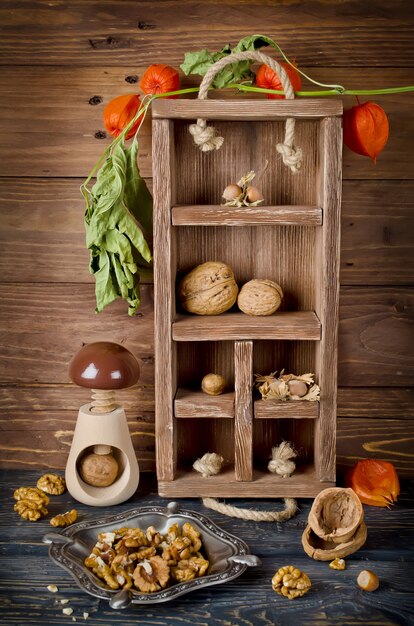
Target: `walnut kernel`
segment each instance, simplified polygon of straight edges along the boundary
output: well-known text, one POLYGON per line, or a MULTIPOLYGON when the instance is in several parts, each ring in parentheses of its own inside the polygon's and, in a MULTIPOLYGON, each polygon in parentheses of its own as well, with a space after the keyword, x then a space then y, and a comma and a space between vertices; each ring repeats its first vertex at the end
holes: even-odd
POLYGON ((39 506, 39 507, 48 505, 50 500, 46 494, 41 490, 37 488, 31 487, 20 487, 14 491, 13 498, 18 501, 23 500, 29 500, 33 502, 39 506))
POLYGON ((66 485, 65 480, 62 476, 55 474, 51 473, 47 473, 38 479, 37 484, 37 488, 51 495, 62 495, 66 489, 66 485))
POLYGON ((309 577, 298 569, 290 565, 281 568, 276 572, 272 579, 272 587, 277 593, 286 597, 292 599, 302 596, 309 591, 311 584, 309 577))
POLYGON ((344 559, 342 558, 335 558, 331 563, 330 561, 329 567, 335 570, 345 570, 346 568, 346 564, 344 559))
POLYGON ((26 499, 22 499, 17 502, 14 506, 14 510, 24 519, 30 521, 36 521, 48 514, 47 508, 39 504, 32 500, 26 499))
POLYGON ((55 527, 63 527, 68 526, 72 524, 76 521, 78 514, 76 509, 72 509, 71 511, 68 511, 62 514, 57 515, 50 520, 50 524, 55 527))

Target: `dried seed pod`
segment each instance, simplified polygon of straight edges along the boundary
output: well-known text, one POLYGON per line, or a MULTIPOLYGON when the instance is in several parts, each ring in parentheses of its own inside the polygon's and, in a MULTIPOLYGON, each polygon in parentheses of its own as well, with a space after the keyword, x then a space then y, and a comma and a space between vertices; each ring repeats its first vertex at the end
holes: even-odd
POLYGON ((311 584, 309 577, 298 569, 293 566, 289 565, 280 568, 275 574, 272 579, 272 588, 279 594, 292 599, 302 596, 309 591, 311 584))
POLYGON ((364 570, 359 573, 357 579, 357 583, 359 587, 365 591, 371 592, 376 590, 379 586, 379 579, 375 573, 370 570, 364 570))
POLYGON ((66 512, 62 514, 57 515, 50 520, 50 524, 55 527, 63 527, 68 526, 74 523, 77 519, 78 514, 76 508, 66 512))
POLYGON ((213 373, 209 373, 203 377, 201 384, 202 391, 207 394, 213 396, 222 394, 224 392, 226 385, 226 380, 222 375, 213 373))

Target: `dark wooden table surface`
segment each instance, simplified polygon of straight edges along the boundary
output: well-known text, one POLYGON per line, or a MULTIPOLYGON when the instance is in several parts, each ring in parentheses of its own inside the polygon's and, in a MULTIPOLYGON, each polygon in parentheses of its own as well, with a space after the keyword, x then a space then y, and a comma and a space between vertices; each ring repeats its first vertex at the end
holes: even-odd
MULTIPOLYGON (((76 505, 80 520, 98 518, 104 514, 125 511, 142 505, 165 504, 166 500, 159 498, 150 482, 128 502, 110 509, 98 509, 75 503, 69 494, 51 498, 48 517, 36 523, 24 522, 13 510, 13 490, 20 486, 34 485, 42 472, 10 470, 0 473, 1 497, 1 528, 0 623, 5 626, 29 624, 38 626, 76 623, 92 626, 107 625, 198 626, 242 626, 354 624, 414 624, 413 563, 414 483, 404 483, 399 503, 391 510, 364 506, 369 538, 361 550, 347 559, 347 569, 341 572, 330 569, 327 563, 317 562, 307 557, 301 547, 301 534, 305 526, 311 500, 299 500, 300 510, 296 517, 285 523, 257 523, 234 520, 203 508, 201 500, 182 500, 183 508, 202 511, 221 527, 245 540, 262 561, 262 567, 249 569, 235 581, 197 591, 166 604, 149 607, 134 606, 123 611, 114 611, 106 603, 82 592, 68 573, 49 559, 47 546, 42 543, 42 535, 51 529, 49 522, 50 516, 76 505), (291 563, 309 574, 313 586, 306 596, 290 602, 271 590, 271 577, 278 568, 291 563), (381 580, 380 588, 374 593, 362 592, 355 583, 358 571, 369 568, 375 571, 381 580), (55 583, 60 591, 51 594, 46 587, 55 583), (73 607, 72 617, 61 613, 64 607, 73 607), (61 605, 61 599, 69 599, 69 604, 61 605), (87 620, 83 619, 83 612, 89 613, 87 620)), ((237 504, 261 509, 282 507, 282 501, 241 501, 237 504)))

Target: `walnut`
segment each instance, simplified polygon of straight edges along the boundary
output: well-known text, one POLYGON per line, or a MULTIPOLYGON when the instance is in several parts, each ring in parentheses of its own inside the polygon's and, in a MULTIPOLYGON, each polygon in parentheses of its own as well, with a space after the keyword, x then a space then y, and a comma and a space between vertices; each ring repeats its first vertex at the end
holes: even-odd
POLYGON ((170 543, 175 539, 181 536, 181 533, 177 522, 167 529, 167 541, 170 543))
POLYGON ((56 474, 48 473, 38 479, 37 484, 37 488, 51 495, 61 495, 66 491, 66 486, 65 479, 61 476, 56 474))
POLYGON ((76 508, 66 512, 62 514, 59 514, 51 519, 50 524, 55 527, 63 527, 68 526, 72 524, 76 521, 78 514, 76 508))
POLYGON ((153 546, 158 547, 161 542, 162 542, 162 538, 160 534, 154 527, 155 526, 150 526, 149 528, 148 526, 146 533, 146 537, 150 545, 153 546))
POLYGON ((337 570, 345 570, 346 568, 346 564, 344 559, 340 558, 335 558, 329 565, 330 568, 337 570))
POLYGON ((170 576, 170 570, 168 566, 162 558, 158 556, 154 556, 147 561, 138 564, 135 569, 133 574, 134 584, 142 593, 149 593, 157 591, 167 586, 170 576))
POLYGON ((32 500, 26 499, 20 499, 14 506, 14 510, 24 519, 30 521, 36 521, 42 517, 46 516, 48 512, 47 508, 43 506, 32 500))
POLYGON ((254 316, 265 316, 272 315, 281 305, 283 294, 282 288, 276 283, 267 279, 253 279, 243 285, 238 296, 237 303, 240 310, 249 315, 254 316))
POLYGON ((187 537, 191 541, 193 550, 194 552, 198 552, 202 546, 202 543, 200 539, 200 534, 190 523, 186 522, 182 528, 182 533, 183 537, 187 537))
POLYGON ((171 570, 173 578, 178 582, 185 582, 196 578, 197 573, 195 569, 190 567, 187 559, 179 562, 177 566, 172 568, 171 570))
POLYGON ((293 566, 289 565, 280 568, 275 574, 272 579, 272 588, 279 594, 292 599, 302 596, 309 591, 311 584, 309 577, 298 569, 293 566))
POLYGON ((209 565, 209 561, 207 560, 198 553, 197 552, 197 556, 192 556, 189 560, 189 564, 191 568, 195 570, 198 576, 200 577, 204 575, 208 569, 209 565))
POLYGON ((116 579, 116 575, 113 574, 109 565, 104 562, 100 556, 96 556, 95 554, 91 554, 90 556, 85 558, 84 562, 85 566, 92 570, 98 577, 104 580, 111 589, 119 589, 120 585, 116 579))
POLYGON ((185 276, 180 283, 178 289, 179 298, 182 306, 186 311, 200 315, 217 315, 223 313, 232 307, 236 301, 238 292, 238 287, 235 281, 234 274, 231 268, 222 262, 207 262, 198 266, 185 276))
POLYGON ((50 500, 46 494, 41 490, 37 488, 31 487, 20 487, 14 491, 13 498, 18 501, 21 500, 29 500, 35 503, 40 507, 48 505, 50 500))
POLYGON ((137 528, 129 529, 130 531, 124 536, 123 540, 126 547, 139 547, 148 545, 148 541, 144 533, 141 529, 137 528))
POLYGON ((179 537, 173 541, 169 549, 173 559, 177 561, 180 560, 189 558, 193 552, 192 547, 191 539, 187 537, 179 537))

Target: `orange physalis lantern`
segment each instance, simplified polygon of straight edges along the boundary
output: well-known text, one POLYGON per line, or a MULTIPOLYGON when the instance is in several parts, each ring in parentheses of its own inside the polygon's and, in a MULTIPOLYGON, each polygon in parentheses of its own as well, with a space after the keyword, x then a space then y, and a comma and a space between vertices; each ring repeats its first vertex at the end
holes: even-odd
POLYGON ((386 145, 389 134, 389 125, 387 116, 384 110, 380 106, 373 102, 367 102, 353 107, 344 111, 343 118, 343 126, 344 142, 347 147, 358 154, 365 156, 369 156, 375 163, 378 155, 386 145))
MULTIPOLYGON (((264 64, 259 67, 259 68, 256 74, 255 83, 258 87, 283 91, 283 87, 279 78, 273 69, 264 64)), ((288 63, 282 62, 280 64, 286 72, 291 82, 294 91, 299 91, 301 88, 301 78, 296 68, 288 63)), ((284 99, 286 95, 276 94, 266 94, 266 97, 270 99, 284 99)))
MULTIPOLYGON (((175 91, 179 89, 179 72, 174 68, 164 64, 153 64, 147 68, 142 77, 140 83, 140 87, 145 94, 158 94, 167 93, 171 91, 175 91)), ((169 98, 177 98, 177 95, 167 96, 169 98)))
POLYGON ((385 461, 372 459, 365 459, 357 462, 347 477, 347 485, 353 489, 362 503, 374 506, 387 507, 395 503, 400 492, 400 487, 398 477, 393 464, 385 461))
MULTIPOLYGON (((112 99, 105 108, 103 114, 105 127, 112 136, 116 137, 120 135, 122 131, 136 115, 141 105, 139 97, 134 94, 127 94, 112 99)), ((141 115, 133 126, 128 132, 125 138, 128 139, 134 135, 141 121, 141 115)))

